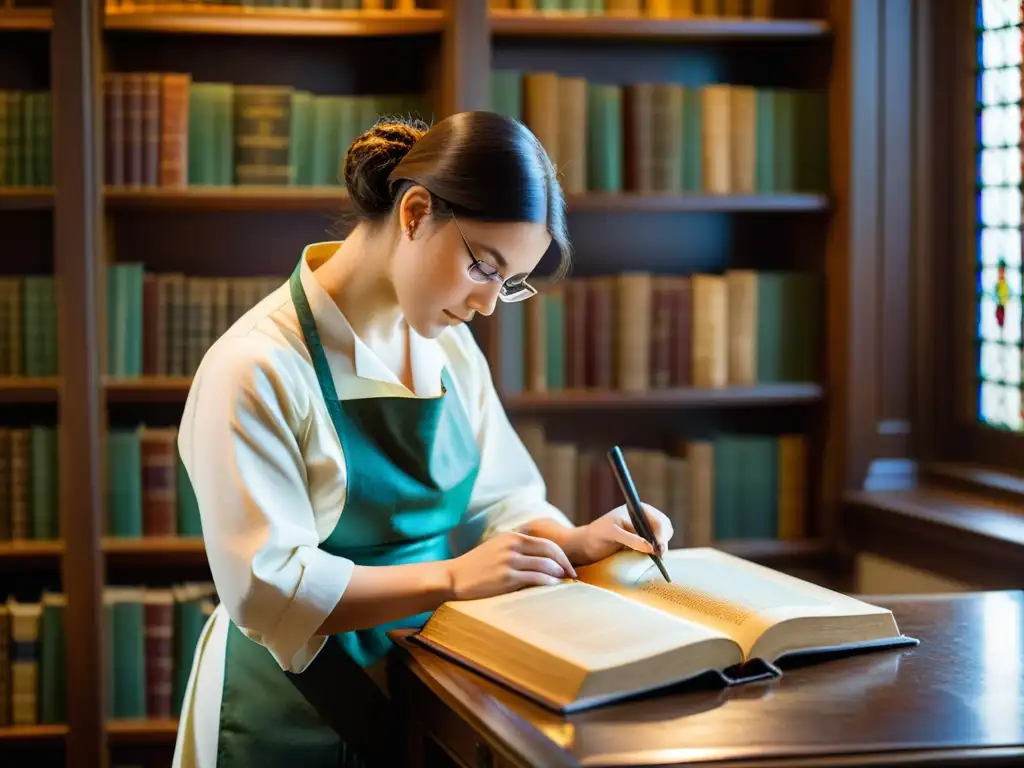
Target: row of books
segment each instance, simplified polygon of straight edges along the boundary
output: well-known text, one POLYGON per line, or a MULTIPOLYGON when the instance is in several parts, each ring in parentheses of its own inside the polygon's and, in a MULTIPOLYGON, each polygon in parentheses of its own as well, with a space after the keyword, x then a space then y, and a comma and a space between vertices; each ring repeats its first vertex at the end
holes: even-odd
POLYGON ((618 17, 632 17, 645 16, 653 18, 763 18, 770 18, 773 8, 773 0, 489 0, 490 10, 514 11, 544 14, 606 15, 618 17))
POLYGON ((543 278, 532 280, 539 293, 524 303, 503 305, 492 316, 474 321, 498 343, 492 359, 496 384, 503 395, 571 389, 620 390, 633 392, 682 387, 715 388, 818 380, 822 321, 819 276, 809 272, 735 270, 719 274, 659 275, 636 270, 615 275, 575 277, 552 283, 543 278))
POLYGON ((208 9, 216 9, 225 7, 258 10, 266 9, 307 10, 384 11, 388 10, 405 12, 416 10, 416 0, 106 0, 105 7, 108 11, 130 11, 141 10, 166 11, 208 9))
POLYGON ((0 541, 54 540, 60 538, 59 489, 59 427, 45 424, 39 424, 26 427, 0 427, 0 541))
POLYGON ((49 91, 0 90, 0 187, 33 187, 48 186, 52 184, 52 99, 49 91))
POLYGON ((202 533, 198 503, 177 448, 178 428, 141 425, 132 428, 115 427, 108 429, 106 446, 107 468, 107 535, 116 538, 165 537, 185 536, 200 537, 202 533))
MULTIPOLYGON (((735 18, 740 17, 765 18, 771 16, 773 0, 488 0, 491 10, 513 10, 525 13, 562 13, 621 16, 647 16, 657 18, 717 17, 735 18)), ((417 8, 417 0, 189 0, 185 2, 172 2, 168 0, 106 0, 105 6, 108 11, 131 10, 161 10, 230 7, 239 7, 247 9, 280 8, 291 10, 411 11, 417 8)))
POLYGON ((563 186, 569 194, 588 191, 735 194, 795 192, 825 193, 828 188, 828 124, 826 91, 818 89, 757 88, 742 84, 712 83, 694 86, 660 81, 620 84, 595 83, 579 76, 564 76, 552 71, 493 70, 490 100, 494 111, 522 120, 534 132, 561 173, 563 186))
MULTIPOLYGON (((707 439, 678 439, 669 451, 625 446, 623 453, 641 498, 667 515, 674 525, 670 547, 697 547, 738 540, 801 540, 807 537, 806 436, 799 434, 722 433, 707 439)), ((543 424, 529 419, 515 423, 516 430, 544 477, 549 500, 577 524, 586 524, 623 503, 621 493, 603 451, 567 441, 548 438, 543 424)))
POLYGON ((108 266, 107 274, 108 350, 106 370, 109 377, 136 378, 142 376, 192 376, 209 347, 243 314, 281 285, 287 277, 262 276, 233 278, 189 276, 179 273, 146 273, 141 263, 124 262, 108 266))
MULTIPOLYGON (((106 586, 103 596, 108 646, 109 719, 129 720, 169 718, 179 716, 194 652, 204 624, 216 604, 216 594, 211 583, 185 583, 166 588, 106 586)), ((64 629, 65 594, 44 591, 36 602, 19 601, 12 596, 0 605, 0 726, 66 723, 66 637, 64 629)))
POLYGON ((420 95, 319 95, 288 86, 242 85, 220 82, 194 82, 190 73, 131 72, 106 74, 104 78, 105 184, 117 187, 165 187, 251 185, 336 185, 342 183, 340 168, 347 147, 382 114, 425 115, 423 99, 420 95))
MULTIPOLYGON (((198 505, 177 450, 177 427, 156 428, 142 425, 132 428, 110 427, 106 437, 106 493, 108 517, 105 535, 121 538, 173 536, 202 536, 198 505)), ((60 538, 59 481, 59 426, 34 425, 29 427, 0 427, 0 541, 56 540, 60 538)))
POLYGON ((21 376, 42 377, 59 375, 57 309, 53 275, 16 275, 12 276, 0 276, 0 376, 21 376))

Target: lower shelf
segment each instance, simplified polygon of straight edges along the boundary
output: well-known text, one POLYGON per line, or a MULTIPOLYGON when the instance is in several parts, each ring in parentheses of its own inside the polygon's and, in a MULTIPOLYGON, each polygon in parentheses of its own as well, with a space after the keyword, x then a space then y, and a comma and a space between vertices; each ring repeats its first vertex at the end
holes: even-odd
MULTIPOLYGON (((115 720, 108 723, 106 731, 111 742, 132 742, 174 739, 178 725, 177 719, 158 719, 154 720, 115 720)), ((67 724, 37 724, 0 727, 0 740, 40 741, 62 739, 68 734, 67 724)))

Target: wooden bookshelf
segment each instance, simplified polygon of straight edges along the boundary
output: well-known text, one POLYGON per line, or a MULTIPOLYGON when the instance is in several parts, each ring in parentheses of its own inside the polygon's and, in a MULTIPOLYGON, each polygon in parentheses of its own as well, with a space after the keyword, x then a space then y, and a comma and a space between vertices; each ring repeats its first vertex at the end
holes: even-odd
POLYGON ((52 29, 52 12, 48 9, 8 9, 0 8, 0 31, 48 31, 52 29))
MULTIPOLYGON (((164 742, 175 738, 178 725, 178 719, 143 719, 139 720, 110 720, 106 727, 107 734, 111 740, 120 744, 135 744, 151 742, 164 742)), ((65 738, 68 734, 68 726, 64 724, 38 724, 34 725, 8 726, 0 727, 0 741, 49 741, 65 738)))
POLYGON ((515 413, 545 411, 621 410, 625 411, 654 410, 706 407, 764 406, 818 402, 823 396, 823 389, 817 384, 788 383, 784 384, 770 384, 748 387, 665 389, 654 389, 641 392, 614 391, 559 391, 543 393, 525 393, 503 396, 502 400, 508 410, 515 413))
MULTIPOLYGON (((153 188, 128 189, 107 188, 104 193, 106 204, 112 210, 156 209, 250 211, 311 211, 334 210, 347 204, 347 194, 342 187, 270 187, 226 186, 222 187, 190 187, 181 189, 153 188)), ((830 204, 827 196, 814 194, 726 195, 687 194, 672 195, 628 193, 617 194, 591 193, 566 196, 567 207, 570 212, 646 212, 654 213, 695 212, 826 212, 830 204)))
POLYGON ((106 731, 111 741, 120 744, 136 744, 173 742, 177 733, 178 719, 170 719, 111 720, 107 722, 106 731))
POLYGON ((102 547, 108 564, 127 565, 159 568, 173 565, 180 566, 204 566, 207 562, 204 543, 202 537, 143 537, 134 539, 110 537, 104 537, 102 547))
POLYGON ((114 403, 141 403, 184 402, 191 384, 191 377, 143 377, 138 379, 106 380, 104 384, 107 402, 114 403))
POLYGON ((64 738, 67 734, 68 729, 66 724, 36 724, 32 725, 0 726, 0 742, 21 741, 50 741, 64 738))
POLYGON ((61 379, 54 377, 35 378, 31 377, 0 377, 0 404, 31 403, 54 403, 58 401, 60 393, 61 379))
POLYGON ((54 199, 54 189, 49 187, 6 187, 0 186, 0 211, 19 211, 46 210, 53 207, 54 199))
POLYGON ((573 212, 636 212, 640 213, 759 212, 820 212, 829 210, 829 201, 826 195, 808 194, 718 195, 708 194, 681 194, 677 195, 629 193, 615 194, 588 193, 567 196, 567 208, 573 212))
POLYGON ((346 190, 338 186, 318 187, 290 187, 234 186, 212 187, 189 187, 181 189, 153 188, 130 189, 108 188, 103 192, 107 207, 113 210, 157 209, 180 210, 265 211, 325 211, 336 210, 347 202, 346 190))
MULTIPOLYGON (((18 88, 50 89, 59 123, 51 188, 0 188, 0 218, 20 234, 18 253, 30 252, 22 273, 52 271, 59 282, 60 379, 0 379, 0 402, 12 425, 38 406, 57 405, 61 428, 61 521, 65 542, 0 543, 0 569, 41 561, 58 566, 69 602, 65 635, 77 638, 67 651, 69 725, 0 729, 0 737, 26 743, 64 737, 71 766, 131 763, 129 744, 152 745, 169 762, 176 721, 105 721, 96 706, 108 684, 97 634, 107 565, 163 583, 207 564, 201 539, 114 539, 101 536, 106 515, 104 430, 136 423, 172 423, 192 381, 189 377, 103 378, 106 263, 142 262, 146 272, 211 277, 269 274, 301 243, 322 239, 348 201, 340 186, 104 188, 104 76, 116 72, 190 72, 197 82, 289 84, 315 95, 427 94, 435 121, 459 110, 491 109, 489 76, 492 69, 570 73, 596 83, 723 81, 784 89, 828 88, 828 192, 824 194, 568 194, 569 230, 576 249, 573 277, 609 275, 631 270, 660 274, 712 273, 735 267, 757 270, 810 269, 823 275, 821 383, 643 391, 561 391, 503 396, 510 414, 528 416, 568 431, 584 421, 602 430, 663 417, 710 432, 735 424, 777 432, 780 424, 807 435, 808 525, 804 541, 731 540, 720 548, 775 568, 826 568, 838 547, 838 511, 844 488, 872 458, 876 443, 901 454, 895 433, 879 443, 875 420, 878 382, 905 363, 880 341, 879 310, 913 276, 877 253, 905 251, 912 225, 902 219, 912 173, 901 139, 909 110, 884 84, 910 82, 912 23, 897 10, 851 0, 805 0, 806 19, 663 19, 560 16, 489 11, 487 0, 436 0, 434 10, 379 13, 214 7, 106 11, 93 0, 68 0, 47 11, 0 11, 4 43, 0 57, 18 88)), ((677 436, 648 429, 652 449, 677 436)))
POLYGON ((823 21, 796 19, 738 19, 716 18, 658 19, 642 17, 581 16, 569 14, 543 14, 496 10, 489 13, 492 33, 495 37, 586 38, 601 40, 621 39, 678 42, 684 41, 777 40, 781 41, 826 39, 830 33, 829 25, 823 21))
POLYGON ((103 21, 106 30, 175 34, 254 35, 272 36, 361 37, 387 37, 438 34, 444 29, 445 17, 441 11, 427 9, 410 12, 388 11, 346 11, 320 10, 296 11, 287 9, 214 7, 199 7, 186 11, 108 10, 103 21))
POLYGON ((65 546, 62 541, 40 540, 28 540, 24 541, 0 541, 0 562, 4 561, 20 563, 34 562, 34 561, 59 559, 65 551, 65 546))

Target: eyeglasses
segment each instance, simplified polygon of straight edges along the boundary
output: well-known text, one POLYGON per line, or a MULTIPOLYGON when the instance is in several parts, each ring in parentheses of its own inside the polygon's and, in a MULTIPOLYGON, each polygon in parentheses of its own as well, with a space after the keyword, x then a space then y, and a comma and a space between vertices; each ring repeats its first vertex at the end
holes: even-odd
POLYGON ((506 303, 517 303, 529 298, 537 293, 536 289, 526 282, 527 273, 520 273, 504 279, 499 271, 492 265, 477 259, 457 220, 453 214, 453 219, 466 247, 471 263, 468 269, 470 277, 474 282, 483 284, 485 283, 500 282, 499 296, 500 300, 506 303))

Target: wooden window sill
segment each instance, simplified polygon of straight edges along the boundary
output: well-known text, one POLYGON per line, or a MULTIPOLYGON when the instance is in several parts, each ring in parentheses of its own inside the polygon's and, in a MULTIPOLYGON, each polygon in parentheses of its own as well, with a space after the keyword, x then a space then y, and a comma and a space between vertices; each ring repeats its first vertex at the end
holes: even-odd
POLYGON ((1013 589, 1024 587, 1024 493, 1014 494, 1014 479, 975 469, 947 465, 923 468, 918 485, 908 489, 851 492, 844 497, 842 528, 846 544, 855 551, 868 552, 982 588, 1013 589))

